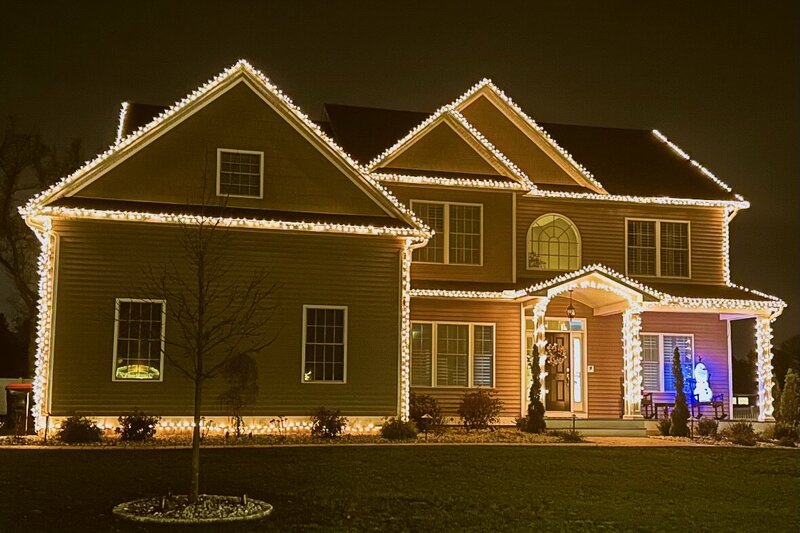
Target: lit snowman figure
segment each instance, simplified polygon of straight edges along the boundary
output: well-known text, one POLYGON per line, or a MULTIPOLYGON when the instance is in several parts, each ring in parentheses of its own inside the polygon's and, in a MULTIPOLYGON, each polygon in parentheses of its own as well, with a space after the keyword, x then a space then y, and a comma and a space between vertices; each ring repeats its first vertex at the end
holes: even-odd
POLYGON ((709 385, 709 372, 705 364, 700 361, 695 365, 693 373, 695 381, 695 387, 693 392, 699 402, 710 402, 712 399, 712 390, 709 385))

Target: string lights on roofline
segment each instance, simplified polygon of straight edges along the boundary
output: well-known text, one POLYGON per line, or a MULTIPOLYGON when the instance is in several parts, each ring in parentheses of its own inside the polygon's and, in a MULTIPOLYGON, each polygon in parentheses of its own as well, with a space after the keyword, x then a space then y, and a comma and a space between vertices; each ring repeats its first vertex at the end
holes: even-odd
MULTIPOLYGON (((299 108, 282 90, 275 85, 261 72, 244 59, 240 59, 237 63, 226 69, 162 112, 147 124, 130 133, 123 138, 119 138, 107 149, 82 165, 78 170, 60 180, 50 187, 30 199, 24 208, 28 212, 33 212, 35 207, 39 207, 89 172, 99 168, 100 164, 140 139, 143 135, 153 130, 205 95, 217 88, 240 72, 246 73, 255 78, 266 91, 275 97, 298 119, 321 139, 336 154, 340 157, 363 179, 382 195, 401 214, 418 226, 425 228, 425 224, 408 208, 380 183, 371 177, 364 167, 347 153, 299 108)), ((121 137, 121 129, 122 119, 118 128, 118 137, 121 137)))
MULTIPOLYGON (((657 139, 664 143, 676 153, 680 157, 684 159, 706 176, 727 192, 732 192, 731 186, 721 180, 714 174, 704 166, 694 159, 689 156, 690 155, 672 142, 662 133, 658 129, 653 129, 652 132, 657 139)), ((743 200, 742 196, 737 194, 736 197, 739 200, 743 200)))
POLYGON ((129 107, 129 103, 127 101, 123 101, 120 106, 119 118, 116 136, 115 141, 115 145, 119 143, 123 136, 124 129, 124 125, 129 107))
POLYGON ((373 172, 371 175, 378 181, 384 183, 391 183, 415 185, 428 185, 471 188, 494 190, 527 191, 528 189, 523 185, 517 182, 512 181, 490 180, 467 178, 455 178, 432 176, 407 175, 391 173, 381 173, 373 172))

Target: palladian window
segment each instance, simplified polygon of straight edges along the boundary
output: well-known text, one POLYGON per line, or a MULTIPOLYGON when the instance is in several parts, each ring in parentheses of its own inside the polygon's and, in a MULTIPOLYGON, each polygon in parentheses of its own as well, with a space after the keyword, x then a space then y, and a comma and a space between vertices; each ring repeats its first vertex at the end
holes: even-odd
POLYGON ((527 268, 533 270, 575 270, 581 267, 581 245, 579 232, 574 224, 567 218, 557 214, 547 214, 541 216, 532 223, 528 231, 527 240, 527 268))

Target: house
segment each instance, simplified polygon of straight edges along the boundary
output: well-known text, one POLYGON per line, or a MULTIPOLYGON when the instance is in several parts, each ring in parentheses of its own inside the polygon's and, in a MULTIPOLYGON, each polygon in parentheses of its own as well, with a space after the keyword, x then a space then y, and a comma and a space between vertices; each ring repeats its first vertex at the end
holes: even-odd
MULTIPOLYGON (((228 202, 225 212, 210 216, 230 228, 231 261, 236 265, 268 265, 279 286, 277 341, 258 355, 260 393, 246 420, 259 429, 279 414, 299 422, 319 405, 340 409, 357 425, 375 424, 387 416, 407 416, 410 392, 431 394, 452 417, 464 392, 480 388, 492 389, 503 402, 503 423, 525 413, 532 366, 542 379, 547 417, 639 424, 673 401, 672 357, 677 349, 690 394, 705 406, 731 412, 730 321, 749 319, 755 322, 758 359, 759 420, 772 419, 771 324, 786 305, 779 299, 732 283, 729 262, 729 223, 749 203, 660 132, 537 123, 487 79, 432 114, 327 104, 321 120, 312 121, 261 73, 242 60, 170 108, 123 103, 117 139, 107 151, 32 200, 20 211, 42 243, 34 412, 38 428, 76 411, 112 423, 119 414, 137 407, 179 425, 190 419, 192 386, 165 361, 160 346, 179 331, 163 317, 166 303, 140 291, 143 265, 163 263, 175 248, 177 228, 209 213, 195 192, 209 189, 228 202)), ((225 413, 211 400, 203 414, 222 419, 225 413)))

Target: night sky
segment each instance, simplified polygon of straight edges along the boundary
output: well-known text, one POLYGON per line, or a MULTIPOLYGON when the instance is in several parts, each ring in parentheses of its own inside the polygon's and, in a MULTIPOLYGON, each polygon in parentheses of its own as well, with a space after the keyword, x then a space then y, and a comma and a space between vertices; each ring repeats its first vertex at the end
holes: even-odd
MULTIPOLYGON (((102 3, 64 2, 37 10, 4 5, 0 49, 0 114, 16 116, 23 125, 37 127, 49 142, 63 145, 76 136, 84 141, 88 158, 113 142, 120 101, 171 104, 238 59, 245 58, 271 78, 314 118, 324 102, 431 111, 455 98, 482 77, 490 77, 530 115, 539 121, 660 130, 751 202, 751 209, 740 212, 732 226, 732 269, 734 282, 782 297, 790 306, 775 326, 777 343, 797 333, 800 280, 798 273, 798 191, 800 131, 798 117, 800 19, 796 2, 725 2, 555 2, 544 4, 401 2, 396 10, 380 12, 370 8, 378 3, 336 2, 219 2, 207 8, 200 2, 171 2, 169 9, 156 2, 138 2, 110 10, 102 3)), ((734 331, 750 342, 753 321, 734 331)), ((7 283, 0 279, 0 300, 6 301, 7 283)), ((747 350, 746 342, 736 342, 735 351, 747 350)))

